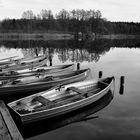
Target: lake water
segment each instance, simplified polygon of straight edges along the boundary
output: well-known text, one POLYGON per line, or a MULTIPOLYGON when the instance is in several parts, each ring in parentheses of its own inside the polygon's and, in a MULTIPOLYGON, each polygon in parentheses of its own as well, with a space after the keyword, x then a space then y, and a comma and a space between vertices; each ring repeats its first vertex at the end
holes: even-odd
MULTIPOLYGON (((116 140, 125 139, 130 140, 135 139, 135 140, 140 138, 140 74, 140 42, 135 40, 101 40, 90 42, 64 41, 48 41, 47 42, 43 41, 38 42, 34 41, 5 41, 1 42, 0 55, 0 59, 8 56, 12 56, 17 55, 21 57, 30 55, 41 54, 45 53, 48 57, 47 65, 53 64, 52 65, 60 64, 73 63, 76 65, 80 61, 80 68, 91 68, 91 73, 88 78, 91 79, 97 79, 98 77, 99 71, 102 71, 103 77, 114 76, 115 78, 115 90, 113 98, 110 102, 97 112, 90 115, 91 119, 78 121, 72 123, 68 123, 68 125, 64 125, 56 129, 52 129, 51 131, 47 129, 41 133, 36 135, 36 134, 25 138, 31 140, 94 140, 111 139, 116 140), (120 77, 124 75, 124 85, 122 88, 120 85, 120 77)), ((44 127, 42 123, 40 126, 44 127)), ((45 124, 46 126, 49 124, 45 124)))

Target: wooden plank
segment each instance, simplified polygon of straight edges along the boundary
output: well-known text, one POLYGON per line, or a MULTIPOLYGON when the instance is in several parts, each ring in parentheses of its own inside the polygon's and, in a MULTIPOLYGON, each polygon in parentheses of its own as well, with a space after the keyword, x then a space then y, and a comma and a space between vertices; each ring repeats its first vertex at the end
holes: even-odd
POLYGON ((23 140, 23 138, 18 129, 11 116, 3 101, 0 101, 0 112, 3 118, 5 124, 9 132, 12 139, 10 140, 14 139, 12 140, 23 140))
POLYGON ((100 88, 95 89, 87 92, 87 90, 85 93, 85 91, 75 87, 71 87, 67 88, 67 90, 71 90, 76 92, 80 94, 82 96, 88 97, 94 94, 95 94, 100 91, 100 88))
POLYGON ((34 98, 34 100, 39 102, 43 104, 44 105, 49 105, 53 103, 51 101, 47 99, 42 96, 38 96, 34 98))
POLYGON ((3 118, 1 112, 0 114, 0 140, 11 140, 11 137, 5 123, 4 124, 3 118))
POLYGON ((70 87, 68 88, 67 89, 67 90, 71 90, 76 92, 82 95, 87 94, 88 93, 76 87, 70 87))

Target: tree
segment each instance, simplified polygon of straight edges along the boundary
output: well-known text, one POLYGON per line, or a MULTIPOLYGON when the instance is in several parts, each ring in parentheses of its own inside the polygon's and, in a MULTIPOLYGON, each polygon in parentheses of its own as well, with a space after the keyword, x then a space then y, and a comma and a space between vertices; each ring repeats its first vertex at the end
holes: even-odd
POLYGON ((28 10, 24 12, 23 11, 22 18, 25 19, 34 19, 35 17, 35 15, 34 15, 32 10, 28 10))
POLYGON ((53 17, 54 19, 53 14, 51 10, 42 9, 40 15, 42 18, 43 19, 53 19, 53 17))

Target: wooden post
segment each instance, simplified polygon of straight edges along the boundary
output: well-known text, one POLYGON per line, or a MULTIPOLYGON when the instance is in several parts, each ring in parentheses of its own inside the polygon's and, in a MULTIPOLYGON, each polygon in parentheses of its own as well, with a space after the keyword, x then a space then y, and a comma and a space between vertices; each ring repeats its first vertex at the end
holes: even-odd
POLYGON ((77 63, 77 70, 80 70, 80 63, 77 63))
POLYGON ((52 56, 51 55, 49 56, 50 66, 52 66, 52 56))
POLYGON ((102 78, 102 73, 104 72, 100 71, 99 72, 99 78, 102 78))
POLYGON ((120 90, 119 91, 120 95, 123 95, 124 93, 124 76, 121 76, 120 79, 120 90))
POLYGON ((11 116, 3 101, 0 101, 0 140, 23 140, 23 138, 18 129, 11 116))

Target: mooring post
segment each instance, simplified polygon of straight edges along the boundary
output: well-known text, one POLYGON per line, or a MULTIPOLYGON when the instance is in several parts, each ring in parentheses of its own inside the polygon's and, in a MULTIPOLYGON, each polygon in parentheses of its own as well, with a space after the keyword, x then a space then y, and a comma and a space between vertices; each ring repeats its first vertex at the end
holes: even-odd
POLYGON ((120 90, 119 91, 120 95, 123 95, 124 93, 124 76, 121 76, 120 79, 120 90))
POLYGON ((52 59, 51 55, 49 56, 50 66, 52 66, 52 59))
POLYGON ((99 73, 98 77, 101 78, 102 78, 103 72, 101 71, 99 71, 99 73))
POLYGON ((80 70, 80 63, 77 63, 77 70, 80 70))

